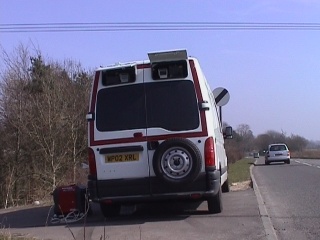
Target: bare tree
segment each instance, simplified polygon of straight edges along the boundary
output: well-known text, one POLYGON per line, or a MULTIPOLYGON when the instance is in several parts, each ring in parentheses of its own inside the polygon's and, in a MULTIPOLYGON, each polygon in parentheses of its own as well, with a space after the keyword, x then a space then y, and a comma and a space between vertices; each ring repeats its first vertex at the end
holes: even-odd
POLYGON ((25 82, 28 78, 28 52, 26 48, 19 46, 11 57, 7 54, 3 52, 3 58, 8 69, 3 73, 1 85, 0 109, 3 132, 4 133, 1 137, 6 139, 3 142, 3 152, 1 162, 1 166, 3 171, 3 175, 5 188, 3 192, 4 196, 3 198, 5 203, 4 206, 13 205, 20 202, 21 196, 27 190, 19 183, 27 181, 28 169, 27 149, 24 144, 29 140, 23 132, 24 124, 24 110, 26 106, 24 88, 25 82), (26 174, 20 174, 24 172, 26 174))
POLYGON ((286 137, 284 132, 282 131, 281 133, 273 130, 270 130, 266 132, 267 136, 268 134, 270 138, 270 143, 268 144, 277 143, 284 143, 286 141, 286 137))
MULTIPOLYGON (((68 60, 64 62, 64 69, 69 77, 70 79, 66 93, 69 97, 69 102, 68 106, 63 113, 66 125, 67 137, 69 149, 70 150, 69 155, 72 171, 70 182, 81 182, 81 180, 77 179, 80 163, 86 161, 87 153, 87 123, 85 119, 85 116, 87 112, 88 106, 89 93, 91 85, 92 74, 83 71, 80 64, 76 64, 74 61, 68 60)), ((83 184, 83 178, 82 181, 83 184)))
POLYGON ((308 140, 298 135, 295 135, 293 134, 289 137, 288 137, 286 141, 290 150, 292 151, 296 151, 300 152, 304 150, 306 147, 308 143, 308 140))
POLYGON ((87 109, 87 102, 88 90, 87 85, 81 86, 77 81, 79 77, 84 77, 87 81, 89 77, 84 74, 79 65, 78 66, 71 61, 67 62, 62 66, 58 63, 45 64, 42 59, 39 57, 34 59, 32 71, 32 84, 30 89, 33 109, 29 119, 33 119, 28 125, 29 135, 38 146, 42 153, 45 165, 42 172, 38 171, 40 178, 51 183, 53 189, 58 185, 67 182, 76 182, 76 167, 81 160, 81 155, 86 147, 86 131, 86 127, 84 109, 87 109), (67 180, 67 176, 73 176, 67 180))
POLYGON ((3 183, 0 187, 0 205, 5 207, 29 202, 36 198, 44 197, 58 185, 77 181, 77 174, 80 163, 86 159, 85 151, 87 146, 86 135, 86 124, 85 115, 88 108, 87 106, 90 84, 91 74, 82 69, 81 65, 70 60, 66 61, 62 64, 51 61, 46 61, 37 50, 33 57, 27 48, 20 46, 12 56, 3 52, 6 68, 1 77, 2 81, 0 87, 0 131, 1 135, 0 160, 0 179, 3 183))
POLYGON ((255 147, 260 151, 266 150, 268 146, 272 141, 272 138, 267 134, 261 134, 257 136, 255 140, 255 147))
POLYGON ((252 151, 254 146, 253 147, 254 138, 252 130, 251 130, 249 125, 245 124, 241 124, 237 127, 236 131, 239 135, 241 140, 241 148, 242 148, 244 152, 248 152, 252 151))

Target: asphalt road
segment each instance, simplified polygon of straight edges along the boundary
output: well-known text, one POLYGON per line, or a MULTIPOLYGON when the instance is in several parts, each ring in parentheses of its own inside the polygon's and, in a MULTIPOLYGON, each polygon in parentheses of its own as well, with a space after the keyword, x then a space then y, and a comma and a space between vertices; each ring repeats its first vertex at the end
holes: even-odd
POLYGON ((195 239, 199 240, 203 239, 280 239, 300 240, 309 239, 320 239, 320 206, 319 202, 320 196, 319 186, 320 178, 320 160, 311 160, 293 159, 290 165, 279 163, 273 163, 268 166, 264 165, 264 158, 259 158, 251 171, 254 182, 255 190, 251 189, 223 194, 224 204, 224 210, 221 214, 209 215, 206 203, 190 207, 179 204, 157 204, 141 205, 135 213, 118 217, 113 219, 105 220, 96 205, 93 205, 93 215, 77 223, 65 224, 51 224, 52 211, 49 207, 35 206, 4 210, 0 210, 0 232, 12 235, 36 237, 40 239, 88 239, 123 239, 130 240, 195 239))
POLYGON ((6 232, 12 235, 29 236, 36 237, 39 239, 57 239, 61 240, 68 239, 106 239, 111 240, 115 239, 128 240, 182 240, 195 240, 222 239, 226 240, 243 239, 245 240, 250 239, 267 239, 260 215, 258 205, 255 193, 253 189, 248 190, 226 193, 223 194, 224 206, 224 211, 220 214, 209 215, 207 211, 207 206, 206 202, 186 209, 182 204, 150 204, 140 206, 136 212, 130 215, 125 215, 109 220, 105 220, 95 205, 93 205, 93 215, 88 217, 85 222, 81 221, 77 223, 67 224, 51 224, 50 221, 52 214, 49 207, 40 207, 22 208, 6 210, 0 210, 0 232, 6 232), (49 222, 47 219, 49 215, 49 222))
POLYGON ((292 159, 291 164, 273 163, 270 165, 264 165, 264 158, 259 158, 252 170, 253 175, 260 192, 266 208, 268 216, 270 219, 278 239, 280 240, 284 239, 297 240, 312 239, 316 240, 320 239, 320 190, 319 186, 320 180, 320 160, 312 160, 292 159))

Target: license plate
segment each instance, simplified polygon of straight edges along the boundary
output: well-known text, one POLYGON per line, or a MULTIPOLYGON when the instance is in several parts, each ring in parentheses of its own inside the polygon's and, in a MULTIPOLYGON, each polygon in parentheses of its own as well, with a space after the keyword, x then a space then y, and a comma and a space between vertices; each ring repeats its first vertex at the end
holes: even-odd
POLYGON ((139 159, 139 153, 128 153, 124 154, 118 154, 106 155, 105 158, 105 162, 107 163, 124 162, 138 161, 139 159))
POLYGON ((284 154, 281 153, 279 154, 275 154, 275 156, 282 156, 284 154))

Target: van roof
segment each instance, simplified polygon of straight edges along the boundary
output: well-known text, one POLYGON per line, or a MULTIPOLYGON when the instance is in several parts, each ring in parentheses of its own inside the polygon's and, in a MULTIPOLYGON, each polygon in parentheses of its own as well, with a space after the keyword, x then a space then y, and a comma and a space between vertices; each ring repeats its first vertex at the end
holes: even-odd
POLYGON ((144 60, 146 61, 137 61, 121 63, 119 62, 112 65, 105 66, 101 66, 97 69, 95 70, 98 71, 109 69, 114 69, 123 67, 127 67, 143 64, 148 64, 151 62, 148 60, 144 60))
POLYGON ((96 69, 96 71, 100 71, 110 69, 115 69, 124 67, 128 67, 138 65, 149 64, 152 62, 157 62, 174 61, 179 60, 196 59, 193 57, 191 57, 187 55, 187 51, 185 50, 172 50, 168 51, 161 51, 149 53, 148 54, 150 60, 143 60, 128 62, 121 63, 119 62, 111 65, 105 66, 100 66, 100 67, 96 69))

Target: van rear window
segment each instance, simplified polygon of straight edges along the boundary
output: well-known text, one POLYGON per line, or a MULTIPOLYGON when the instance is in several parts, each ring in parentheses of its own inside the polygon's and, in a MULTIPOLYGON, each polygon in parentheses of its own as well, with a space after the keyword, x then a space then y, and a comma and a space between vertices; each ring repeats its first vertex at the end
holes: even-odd
POLYGON ((188 75, 187 63, 185 59, 180 61, 160 62, 153 63, 152 66, 152 77, 154 80, 169 79, 186 78, 188 75))
POLYGON ((283 151, 287 150, 287 149, 285 145, 274 145, 270 147, 270 151, 283 151))
POLYGON ((195 90, 192 81, 165 81, 142 84, 135 84, 101 89, 98 93, 97 97, 96 124, 98 131, 116 131, 156 127, 165 129, 171 131, 180 131, 196 129, 199 125, 199 113, 195 90))
POLYGON ((129 67, 125 67, 113 69, 110 69, 102 71, 102 85, 106 86, 113 85, 121 84, 130 83, 134 82, 136 78, 136 68, 135 66, 131 66, 129 67))

